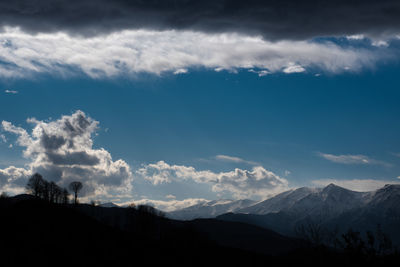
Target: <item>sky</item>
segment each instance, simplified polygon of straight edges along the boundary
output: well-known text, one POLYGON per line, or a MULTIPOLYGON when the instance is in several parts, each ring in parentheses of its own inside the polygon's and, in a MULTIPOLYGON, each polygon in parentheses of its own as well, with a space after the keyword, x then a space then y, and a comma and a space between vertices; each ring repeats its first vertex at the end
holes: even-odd
POLYGON ((400 4, 396 1, 292 1, 196 1, 190 0, 144 1, 21 1, 17 3, 0 3, 0 191, 11 195, 25 192, 26 181, 37 171, 47 180, 66 186, 72 181, 83 182, 82 201, 96 200, 103 202, 149 204, 168 211, 215 199, 245 199, 262 200, 284 191, 303 186, 320 187, 333 183, 357 191, 371 191, 390 183, 400 183, 400 82, 398 78, 400 71, 400 4))

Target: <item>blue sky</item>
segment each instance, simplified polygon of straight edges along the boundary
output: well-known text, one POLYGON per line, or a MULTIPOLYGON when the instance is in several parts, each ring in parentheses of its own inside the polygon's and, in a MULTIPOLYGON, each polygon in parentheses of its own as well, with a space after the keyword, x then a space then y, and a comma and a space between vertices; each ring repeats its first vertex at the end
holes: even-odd
MULTIPOLYGON (((243 69, 236 73, 195 70, 185 74, 175 75, 169 74, 160 76, 148 75, 134 79, 121 78, 113 79, 92 79, 85 77, 63 79, 43 76, 34 80, 26 79, 1 82, 0 112, 2 119, 29 129, 26 119, 32 117, 42 120, 53 120, 80 109, 100 123, 97 135, 93 137, 95 148, 103 147, 111 153, 113 159, 123 159, 134 168, 138 168, 143 164, 154 163, 162 160, 170 164, 192 166, 199 170, 210 170, 216 172, 230 171, 235 168, 250 169, 253 163, 217 160, 216 155, 225 155, 253 162, 287 179, 290 187, 315 186, 311 181, 325 179, 349 180, 356 179, 372 179, 397 182, 400 171, 398 166, 400 146, 399 135, 400 96, 398 75, 400 68, 396 63, 370 70, 348 74, 315 76, 315 73, 275 74, 262 77, 243 69), (336 155, 363 155, 377 162, 369 164, 345 164, 330 161, 322 157, 320 153, 336 155), (16 90, 17 94, 5 93, 5 90, 16 90)), ((180 198, 190 197, 211 199, 217 196, 206 186, 191 183, 154 186, 145 181, 136 180, 135 185, 135 198, 143 197, 161 199, 169 193, 180 198)), ((14 141, 10 135, 9 142, 1 142, 0 163, 4 169, 12 162, 19 167, 30 161, 21 156, 23 148, 17 146, 7 147, 14 141)))
MULTIPOLYGON (((209 200, 223 198, 261 200, 286 190, 302 186, 324 186, 332 182, 353 190, 364 191, 377 189, 387 183, 400 183, 400 123, 399 40, 397 16, 387 13, 385 8, 368 1, 358 8, 365 11, 344 18, 346 23, 327 17, 325 28, 321 28, 319 14, 347 14, 355 11, 343 1, 331 0, 331 12, 323 9, 310 15, 293 4, 287 6, 287 13, 294 12, 299 16, 283 19, 279 16, 261 16, 259 10, 281 10, 272 3, 254 3, 244 6, 232 15, 232 7, 221 1, 218 11, 207 4, 200 5, 209 16, 195 16, 196 22, 176 25, 170 16, 184 16, 198 11, 176 6, 172 13, 169 7, 150 4, 143 10, 142 2, 132 2, 132 10, 120 2, 101 2, 95 10, 89 0, 83 7, 88 15, 74 24, 67 23, 70 13, 47 16, 53 7, 44 1, 32 10, 29 2, 17 7, 11 5, 10 10, 22 11, 3 18, 0 40, 0 191, 12 194, 22 193, 27 180, 34 172, 40 172, 45 178, 66 187, 73 180, 83 181, 82 201, 111 201, 122 204, 133 202, 151 204, 165 210, 172 210, 209 200), (149 16, 145 21, 133 21, 125 14, 149 16), (36 20, 24 13, 27 9, 40 15, 36 20), (110 24, 99 25, 94 22, 101 16, 110 24), (108 17, 109 7, 121 17, 108 17), (248 19, 238 24, 237 14, 248 19)), ((75 3, 60 2, 60 10, 75 8, 75 3)))

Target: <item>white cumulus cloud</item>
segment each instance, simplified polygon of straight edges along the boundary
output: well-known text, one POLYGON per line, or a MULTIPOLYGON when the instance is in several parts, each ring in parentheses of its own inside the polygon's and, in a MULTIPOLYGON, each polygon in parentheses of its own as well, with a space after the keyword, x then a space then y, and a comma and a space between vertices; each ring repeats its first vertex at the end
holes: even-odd
POLYGON ((288 181, 272 172, 267 170, 260 166, 256 166, 249 170, 236 169, 229 172, 221 172, 217 173, 209 170, 197 170, 193 167, 180 165, 171 165, 163 161, 156 162, 158 163, 145 165, 136 172, 140 176, 156 185, 164 183, 179 182, 187 180, 193 181, 197 183, 208 183, 212 185, 212 191, 219 193, 226 193, 231 194, 236 198, 266 198, 273 195, 288 189, 288 181))
POLYGON ((27 180, 31 174, 31 171, 23 168, 19 168, 12 166, 11 166, 4 169, 0 169, 0 190, 6 192, 14 194, 18 194, 23 192, 27 180))
POLYGON ((17 144, 24 147, 23 155, 30 161, 26 168, 20 168, 10 167, 0 171, 3 186, 24 186, 29 176, 38 171, 47 180, 56 182, 62 186, 66 186, 72 181, 76 180, 81 181, 84 185, 82 193, 87 197, 100 197, 107 198, 118 197, 125 194, 129 194, 131 190, 132 173, 128 164, 121 159, 114 161, 108 151, 103 148, 93 148, 93 141, 92 136, 96 131, 98 127, 98 122, 89 117, 83 111, 77 111, 71 115, 61 117, 60 119, 48 122, 39 120, 32 118, 27 121, 34 125, 31 133, 20 127, 15 126, 11 123, 6 121, 2 121, 2 127, 4 131, 18 135, 17 144))

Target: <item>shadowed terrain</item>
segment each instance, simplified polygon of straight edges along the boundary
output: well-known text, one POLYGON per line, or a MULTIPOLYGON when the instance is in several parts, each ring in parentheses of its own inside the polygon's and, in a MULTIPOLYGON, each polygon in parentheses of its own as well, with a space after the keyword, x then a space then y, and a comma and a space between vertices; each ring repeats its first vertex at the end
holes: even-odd
POLYGON ((135 208, 107 208, 83 204, 52 204, 29 195, 0 198, 1 222, 1 240, 2 261, 11 265, 38 263, 44 265, 91 265, 114 266, 147 265, 158 264, 191 266, 196 265, 210 266, 215 265, 231 265, 264 266, 306 262, 310 265, 316 264, 361 261, 365 263, 378 262, 390 263, 396 255, 368 259, 360 255, 349 258, 346 254, 331 249, 311 247, 304 241, 283 236, 273 231, 242 223, 221 221, 214 219, 200 219, 186 222, 167 219, 159 212, 151 207, 143 206, 135 208))

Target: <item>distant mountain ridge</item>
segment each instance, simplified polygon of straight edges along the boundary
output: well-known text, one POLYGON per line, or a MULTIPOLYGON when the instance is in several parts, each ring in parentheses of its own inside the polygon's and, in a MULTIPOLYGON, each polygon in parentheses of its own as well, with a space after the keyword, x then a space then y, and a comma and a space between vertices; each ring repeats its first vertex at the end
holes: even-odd
MULTIPOLYGON (((267 213, 230 213, 218 216, 217 219, 247 223, 270 229, 289 236, 295 236, 297 227, 312 223, 326 229, 335 229, 342 232, 351 229, 362 232, 369 231, 373 231, 379 227, 392 238, 395 243, 400 245, 400 185, 386 185, 382 188, 371 192, 356 192, 331 184, 326 187, 310 193, 278 211, 267 213)), ((268 203, 279 200, 284 202, 290 194, 285 192, 270 199, 255 205, 256 206, 263 204, 268 207, 268 203)), ((244 210, 252 209, 251 207, 244 210)))
POLYGON ((121 207, 111 202, 106 202, 108 203, 103 203, 99 204, 100 207, 109 208, 116 208, 121 207))
POLYGON ((371 198, 389 186, 393 186, 397 188, 397 185, 387 185, 383 188, 372 192, 358 192, 343 188, 334 184, 330 184, 323 188, 315 188, 303 187, 286 191, 275 196, 259 202, 246 199, 244 200, 214 200, 209 202, 198 204, 168 213, 169 217, 177 219, 188 220, 199 218, 212 218, 225 213, 233 213, 263 215, 284 211, 288 212, 305 213, 309 215, 314 215, 318 213, 325 212, 334 215, 339 214, 345 211, 363 206, 373 199, 371 198))
POLYGON ((178 220, 191 220, 201 218, 214 218, 222 214, 230 212, 235 212, 251 205, 255 204, 257 202, 247 199, 241 200, 215 200, 208 202, 195 205, 179 210, 167 213, 167 217, 178 220))
POLYGON ((400 185, 387 185, 375 191, 367 192, 357 192, 332 184, 322 188, 310 188, 304 187, 287 191, 260 202, 242 201, 214 201, 185 208, 168 214, 172 218, 183 220, 191 220, 197 218, 211 218, 215 217, 220 220, 234 221, 251 224, 278 232, 283 235, 296 236, 296 228, 311 223, 317 224, 327 229, 334 229, 345 231, 351 228, 360 231, 372 231, 380 227, 393 238, 394 242, 400 245, 400 185))

